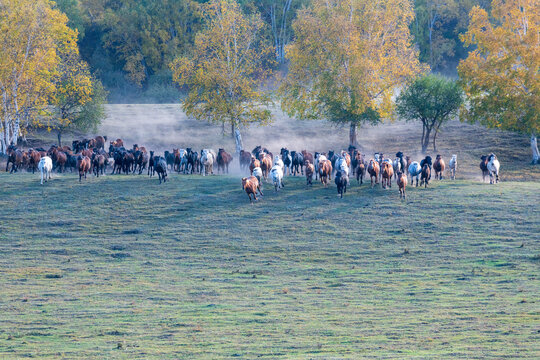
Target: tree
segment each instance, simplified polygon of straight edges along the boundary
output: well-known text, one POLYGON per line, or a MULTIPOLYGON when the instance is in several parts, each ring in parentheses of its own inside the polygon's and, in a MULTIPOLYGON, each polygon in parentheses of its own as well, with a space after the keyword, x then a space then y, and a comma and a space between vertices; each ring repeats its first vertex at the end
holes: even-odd
POLYGON ((411 45, 411 35, 408 27, 414 16, 411 5, 408 0, 342 0, 314 0, 308 8, 300 10, 293 25, 296 40, 287 47, 287 55, 290 60, 290 71, 280 88, 282 107, 289 115, 304 119, 316 119, 322 117, 335 123, 345 123, 350 125, 349 142, 356 145, 356 132, 359 125, 366 122, 377 123, 381 117, 389 116, 393 106, 392 97, 396 87, 422 71, 416 52, 411 45))
POLYGON ((106 94, 100 82, 91 75, 88 65, 79 59, 78 54, 72 53, 65 55, 60 64, 59 69, 60 74, 56 82, 56 90, 53 96, 52 101, 57 111, 58 120, 54 126, 57 131, 58 141, 58 145, 61 146, 61 137, 63 132, 68 128, 75 128, 81 130, 95 129, 105 115, 104 106, 106 99, 106 94))
POLYGON ((97 14, 92 13, 102 32, 103 46, 108 49, 132 82, 141 86, 151 74, 168 69, 168 64, 181 54, 190 53, 195 34, 201 28, 202 16, 199 4, 191 0, 140 0, 134 1, 84 0, 88 5, 88 9, 95 9, 97 14), (95 2, 102 3, 101 7, 96 7, 95 2))
POLYGON ((196 35, 193 57, 178 57, 171 65, 174 80, 178 85, 187 87, 189 92, 183 103, 183 109, 189 116, 219 124, 227 123, 237 130, 252 123, 265 124, 271 120, 270 111, 264 107, 271 99, 260 89, 261 81, 270 75, 273 62, 273 50, 269 41, 263 36, 264 24, 258 14, 247 16, 243 14, 239 5, 233 0, 213 0, 204 7, 207 23, 205 28, 196 35))
POLYGON ((433 132, 433 149, 437 152, 436 139, 442 125, 446 122, 453 116, 457 115, 463 101, 462 91, 458 83, 440 76, 431 74, 417 78, 404 90, 400 94, 397 99, 397 114, 408 121, 421 121, 423 126, 421 145, 424 154, 427 150, 432 132, 433 132))
POLYGON ((487 127, 503 129, 530 134, 533 159, 533 165, 540 162, 536 136, 540 130, 540 16, 538 0, 493 0, 491 18, 486 11, 478 7, 473 8, 470 14, 470 25, 467 32, 461 38, 468 45, 476 45, 477 49, 469 53, 468 58, 460 63, 458 69, 463 87, 468 97, 468 106, 463 112, 464 118, 471 122, 479 122, 487 127))
POLYGON ((302 6, 307 4, 309 0, 261 0, 255 2, 258 8, 259 8, 264 20, 270 25, 275 50, 276 60, 280 63, 284 63, 285 59, 285 47, 291 39, 292 35, 292 31, 291 24, 295 17, 297 12, 302 6))
POLYGON ((66 25, 68 19, 64 14, 53 8, 53 2, 46 0, 3 0, 0 4, 0 117, 1 127, 0 152, 5 152, 7 146, 11 143, 16 143, 22 131, 21 126, 38 120, 40 113, 48 104, 49 99, 55 90, 55 82, 58 75, 59 53, 77 52, 77 33, 66 25))

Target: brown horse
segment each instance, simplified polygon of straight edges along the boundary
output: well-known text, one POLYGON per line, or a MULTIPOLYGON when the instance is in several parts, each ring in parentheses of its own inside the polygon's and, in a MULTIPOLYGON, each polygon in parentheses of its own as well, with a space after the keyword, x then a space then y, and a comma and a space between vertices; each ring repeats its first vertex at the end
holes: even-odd
POLYGON ((263 175, 264 179, 268 179, 268 175, 272 166, 272 159, 271 155, 261 152, 259 155, 261 166, 260 165, 263 175))
POLYGON ((90 170, 91 166, 91 162, 89 157, 81 155, 79 155, 77 159, 77 168, 79 172, 79 183, 80 181, 81 183, 83 175, 86 180, 86 175, 90 170))
POLYGON ((380 169, 379 163, 373 159, 370 159, 367 170, 370 176, 371 182, 371 187, 372 187, 377 184, 378 184, 378 180, 380 169), (373 179, 375 179, 375 183, 374 181, 373 179))
POLYGON ((311 164, 314 164, 314 160, 313 155, 305 150, 302 150, 301 153, 303 157, 304 162, 304 166, 308 160, 311 164))
POLYGON ((407 183, 407 178, 406 174, 400 171, 398 172, 397 173, 397 184, 399 188, 400 196, 400 198, 406 198, 405 190, 407 183))
POLYGON ((216 161, 217 163, 218 172, 221 170, 222 173, 229 172, 229 164, 232 162, 233 158, 231 154, 227 153, 224 149, 220 148, 219 147, 216 161))
POLYGON ((255 176, 249 176, 251 177, 246 177, 242 178, 242 189, 245 190, 245 191, 249 198, 251 204, 253 201, 251 195, 253 195, 254 200, 257 201, 256 192, 258 191, 261 196, 263 196, 263 194, 260 188, 260 184, 258 180, 255 176))
POLYGON ((442 175, 445 169, 445 163, 441 155, 437 155, 436 158, 435 162, 433 164, 433 169, 435 172, 435 179, 443 180, 442 179, 442 175))
POLYGON ((6 165, 6 173, 8 170, 9 165, 11 162, 12 166, 10 173, 16 172, 17 171, 19 167, 21 167, 23 160, 23 155, 22 151, 18 150, 14 145, 10 145, 7 150, 8 159, 6 165))
POLYGON ((260 161, 255 158, 255 156, 251 156, 251 162, 249 166, 251 176, 252 174, 253 176, 253 170, 256 168, 261 166, 260 161))
POLYGON ((389 164, 391 163, 385 161, 382 165, 382 187, 384 190, 387 186, 391 189, 391 183, 392 177, 394 173, 392 164, 389 164))
POLYGON ((173 171, 175 171, 180 172, 181 166, 181 158, 180 154, 179 149, 175 148, 173 148, 173 155, 174 159, 173 166, 173 171))
POLYGON ((322 160, 319 164, 319 175, 321 182, 325 187, 326 188, 327 187, 331 177, 332 171, 332 164, 330 160, 322 160))
POLYGON ((427 188, 429 183, 429 180, 431 176, 431 168, 430 168, 428 163, 424 163, 424 165, 421 172, 421 177, 420 186, 422 186, 422 184, 425 184, 425 188, 427 188))
POLYGON ((94 140, 95 140, 95 147, 99 149, 104 149, 106 141, 107 141, 107 136, 96 136, 94 140))
POLYGON ((356 164, 356 168, 354 169, 356 176, 358 184, 363 184, 363 178, 365 175, 366 169, 363 156, 359 151, 355 156, 356 164))
POLYGON ((314 165, 309 161, 311 160, 305 160, 305 168, 306 182, 306 186, 312 186, 312 182, 314 173, 315 173, 315 169, 314 165))
POLYGON ((92 164, 93 172, 95 176, 99 177, 100 173, 102 174, 100 175, 104 175, 104 171, 106 158, 104 155, 95 153, 93 155, 92 164))
POLYGON ((31 167, 33 175, 35 172, 35 170, 37 170, 38 165, 41 159, 41 154, 33 149, 29 149, 28 151, 29 157, 29 166, 31 167))
POLYGON ((251 154, 247 151, 241 150, 240 153, 240 159, 239 157, 240 167, 241 169, 245 169, 249 168, 251 161, 251 154))

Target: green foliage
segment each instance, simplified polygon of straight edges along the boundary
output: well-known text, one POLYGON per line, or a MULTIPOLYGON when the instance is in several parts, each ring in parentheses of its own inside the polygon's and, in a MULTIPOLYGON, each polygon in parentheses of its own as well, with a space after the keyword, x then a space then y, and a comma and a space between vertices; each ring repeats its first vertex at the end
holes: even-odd
POLYGON ((82 106, 78 116, 74 118, 73 125, 76 129, 83 131, 96 131, 101 122, 106 116, 105 105, 107 97, 107 92, 101 83, 98 79, 93 79, 92 86, 92 96, 90 100, 82 106))
POLYGON ((104 3, 103 12, 97 21, 103 32, 102 38, 104 47, 111 52, 112 57, 116 59, 128 76, 135 84, 142 85, 149 75, 167 68, 167 66, 176 56, 190 52, 196 32, 201 28, 202 16, 199 5, 192 0, 146 0, 112 3, 102 0, 104 3))
POLYGON ((398 96, 396 109, 399 116, 409 121, 421 121, 423 126, 422 142, 422 152, 426 152, 428 146, 431 133, 433 130, 433 141, 434 151, 436 151, 436 137, 442 125, 452 117, 457 115, 460 108, 463 102, 463 96, 461 88, 457 82, 438 75, 431 74, 418 78, 414 81, 398 96))
POLYGON ((435 70, 452 69, 457 61, 465 57, 467 53, 467 49, 459 39, 459 35, 465 31, 468 25, 469 19, 468 15, 473 6, 478 5, 482 6, 487 9, 489 8, 489 0, 415 0, 414 4, 416 17, 414 21, 411 25, 411 31, 420 50, 420 60, 429 64, 431 68, 435 70))
POLYGON ((54 0, 59 10, 66 14, 69 20, 67 24, 70 28, 78 31, 79 40, 85 37, 86 25, 89 21, 89 20, 84 13, 81 5, 80 0, 54 0))

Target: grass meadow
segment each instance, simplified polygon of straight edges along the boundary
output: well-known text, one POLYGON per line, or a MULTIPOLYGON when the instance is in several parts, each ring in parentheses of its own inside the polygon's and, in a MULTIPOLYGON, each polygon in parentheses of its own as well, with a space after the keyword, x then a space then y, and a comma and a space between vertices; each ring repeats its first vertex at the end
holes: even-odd
POLYGON ((59 175, 42 188, 32 174, 0 175, 0 198, 0 226, 0 358, 102 358, 219 359, 223 358, 314 359, 345 358, 538 358, 540 354, 540 272, 538 183, 503 182, 494 187, 470 181, 437 181, 429 188, 410 189, 407 201, 400 201, 395 186, 390 190, 353 185, 341 201, 333 188, 325 189, 319 184, 306 191, 303 178, 286 179, 286 189, 275 195, 267 184, 264 199, 251 206, 236 176, 172 176, 164 186, 143 176, 108 176, 78 184, 74 175, 59 175))
MULTIPOLYGON (((395 182, 389 190, 352 183, 343 199, 338 198, 334 183, 326 190, 318 183, 306 190, 304 177, 285 177, 285 188, 277 194, 265 183, 264 197, 251 206, 241 187, 239 174, 201 177, 171 174, 166 185, 142 175, 91 177, 79 184, 77 174, 53 174, 53 180, 41 187, 36 173, 0 174, 0 359, 38 358, 49 359, 239 359, 482 358, 540 358, 540 170, 528 164, 530 151, 526 137, 453 122, 441 133, 440 152, 448 159, 451 153, 459 154, 458 180, 433 181, 429 189, 408 187, 407 200, 401 202, 395 182), (494 150, 501 161, 501 182, 496 185, 482 184, 479 180, 478 157, 494 150)), ((222 137, 218 128, 172 120, 166 124, 150 116, 157 108, 148 108, 145 116, 135 117, 127 106, 113 108, 99 132, 156 148, 161 137, 165 150, 177 139, 178 146, 220 144, 232 151, 232 139, 222 137), (138 133, 121 131, 112 124, 127 124, 136 117, 138 133)), ((316 122, 310 127, 278 120, 272 127, 244 132, 246 147, 270 144, 276 154, 281 142, 290 148, 327 149, 346 142, 346 129, 335 129, 316 122)), ((369 157, 370 151, 415 153, 419 143, 419 131, 410 123, 399 123, 361 130, 359 140, 369 157)))

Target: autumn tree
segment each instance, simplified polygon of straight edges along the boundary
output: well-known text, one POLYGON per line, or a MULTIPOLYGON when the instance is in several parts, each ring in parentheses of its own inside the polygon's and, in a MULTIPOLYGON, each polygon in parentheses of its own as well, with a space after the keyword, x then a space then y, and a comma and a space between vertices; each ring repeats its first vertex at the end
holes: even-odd
POLYGON ((349 141, 352 145, 357 143, 356 137, 357 127, 366 122, 377 123, 381 117, 389 116, 393 106, 392 97, 397 86, 422 71, 416 52, 412 46, 409 25, 414 16, 410 2, 406 0, 342 0, 315 0, 308 8, 300 10, 293 25, 295 40, 287 49, 287 55, 290 60, 290 72, 280 88, 282 108, 290 115, 303 119, 325 118, 331 122, 349 124, 349 141))
MULTIPOLYGON (((182 104, 185 112, 199 120, 204 120, 219 124, 228 123, 239 133, 239 128, 253 123, 266 124, 271 120, 270 111, 263 106, 269 103, 270 99, 260 88, 261 82, 271 74, 273 51, 271 44, 263 34, 264 24, 259 14, 245 15, 238 4, 233 0, 214 0, 203 6, 207 25, 195 38, 195 45, 192 57, 179 57, 171 65, 174 80, 180 86, 187 87, 188 93, 182 104)), ((240 148, 239 136, 237 136, 237 152, 240 148)))
POLYGON ((400 116, 408 121, 420 121, 423 127, 421 143, 423 153, 426 153, 432 134, 433 148, 437 152, 436 139, 442 125, 453 117, 457 115, 463 101, 462 91, 458 83, 440 76, 431 74, 418 78, 400 93, 397 99, 397 112, 400 116))
POLYGON ((50 102, 55 106, 53 126, 56 129, 58 138, 58 145, 61 146, 61 137, 63 132, 69 128, 73 128, 84 131, 97 128, 96 127, 105 116, 104 105, 106 98, 106 94, 100 82, 92 76, 87 64, 79 58, 77 53, 71 53, 63 55, 58 68, 59 74, 56 80, 56 89, 50 102))
POLYGON ((471 122, 478 122, 488 127, 503 129, 530 134, 533 159, 533 163, 539 163, 539 155, 536 137, 540 129, 540 5, 538 0, 493 0, 491 18, 484 9, 476 7, 471 11, 469 28, 462 38, 466 44, 476 45, 477 49, 471 52, 466 60, 462 61, 458 68, 464 89, 468 97, 468 105, 464 113, 466 119, 471 122))
POLYGON ((0 4, 0 87, 1 97, 0 115, 1 127, 0 152, 5 152, 6 147, 11 143, 16 143, 24 128, 23 124, 29 124, 39 119, 40 112, 47 106, 56 86, 55 82, 58 76, 59 50, 65 53, 77 52, 77 32, 66 26, 67 18, 64 14, 53 8, 53 2, 46 0, 3 0, 0 4))

